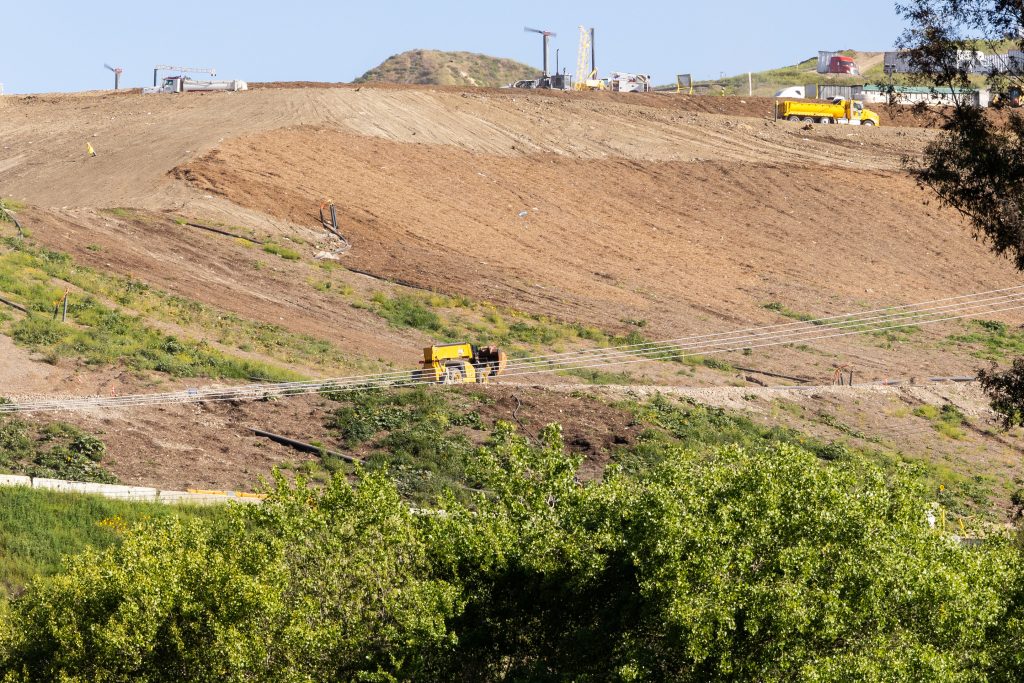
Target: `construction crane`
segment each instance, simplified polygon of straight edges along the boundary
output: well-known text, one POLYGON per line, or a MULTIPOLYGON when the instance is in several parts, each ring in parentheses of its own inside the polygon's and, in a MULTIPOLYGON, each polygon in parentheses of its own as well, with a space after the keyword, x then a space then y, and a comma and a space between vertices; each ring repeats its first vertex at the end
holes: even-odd
POLYGON ((549 46, 549 39, 558 35, 551 31, 536 29, 528 27, 524 27, 524 32, 531 32, 541 34, 543 37, 543 76, 545 77, 549 76, 548 64, 549 46))
POLYGON ((119 85, 120 77, 123 71, 122 67, 113 67, 108 64, 104 63, 104 67, 114 73, 114 89, 117 90, 119 89, 119 85))
POLYGON ((216 77, 216 70, 213 68, 186 67, 163 65, 158 65, 154 67, 154 73, 153 86, 156 87, 158 83, 158 72, 162 70, 167 71, 174 71, 183 73, 187 72, 196 73, 203 73, 208 74, 212 77, 216 77))
POLYGON ((604 90, 606 86, 603 80, 597 78, 595 42, 595 32, 594 28, 587 29, 580 24, 579 29, 580 39, 579 43, 576 82, 574 86, 576 90, 604 90))

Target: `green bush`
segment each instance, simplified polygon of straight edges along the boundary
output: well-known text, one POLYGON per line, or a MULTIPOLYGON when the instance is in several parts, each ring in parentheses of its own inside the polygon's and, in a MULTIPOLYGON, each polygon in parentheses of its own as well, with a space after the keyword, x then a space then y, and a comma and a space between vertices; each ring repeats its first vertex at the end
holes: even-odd
POLYGON ((408 327, 431 333, 440 332, 444 326, 443 321, 434 311, 430 310, 424 302, 417 297, 409 295, 400 295, 390 298, 378 292, 372 298, 373 310, 396 327, 408 327))
POLYGON ((72 425, 56 422, 42 426, 30 424, 16 419, 0 417, 0 468, 7 472, 21 473, 36 476, 99 483, 116 483, 116 477, 99 465, 105 454, 105 445, 96 437, 83 432, 72 425))
POLYGON ((337 476, 322 491, 278 479, 264 505, 232 507, 223 523, 154 519, 128 530, 119 545, 70 558, 62 574, 36 581, 0 623, 0 675, 12 680, 220 680, 417 680, 932 681, 1015 680, 1019 673, 1024 579, 1021 552, 1001 536, 968 547, 928 525, 923 515, 929 500, 912 478, 846 455, 826 463, 798 446, 724 447, 700 454, 669 444, 646 479, 611 470, 604 481, 582 486, 577 479, 579 459, 564 452, 558 427, 549 427, 535 447, 501 424, 488 447, 477 451, 469 464, 488 490, 465 505, 448 496, 436 510, 410 511, 393 483, 380 473, 360 472, 354 485, 337 476))

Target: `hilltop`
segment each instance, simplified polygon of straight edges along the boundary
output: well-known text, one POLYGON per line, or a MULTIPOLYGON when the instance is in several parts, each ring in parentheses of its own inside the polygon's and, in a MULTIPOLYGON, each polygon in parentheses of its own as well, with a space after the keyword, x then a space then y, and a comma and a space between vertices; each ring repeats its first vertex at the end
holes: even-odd
POLYGON ((485 87, 499 87, 521 79, 532 79, 540 76, 540 70, 513 60, 468 52, 452 52, 418 49, 391 56, 379 65, 369 70, 353 82, 358 83, 378 82, 400 84, 435 85, 485 87))

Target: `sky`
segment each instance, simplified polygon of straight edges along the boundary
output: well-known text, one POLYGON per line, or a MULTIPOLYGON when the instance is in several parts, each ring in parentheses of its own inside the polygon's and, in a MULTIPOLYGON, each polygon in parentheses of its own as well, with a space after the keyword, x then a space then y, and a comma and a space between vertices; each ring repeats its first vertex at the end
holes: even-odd
POLYGON ((659 0, 569 2, 522 0, 500 3, 458 0, 365 2, 310 0, 229 2, 181 0, 168 4, 134 1, 11 0, 2 11, 3 38, 0 47, 0 80, 6 93, 32 93, 112 88, 113 74, 102 67, 105 62, 123 68, 122 87, 151 85, 154 64, 216 68, 218 77, 251 81, 350 81, 394 54, 417 48, 470 51, 514 59, 541 67, 541 36, 523 31, 524 26, 553 31, 551 62, 558 47, 562 66, 575 71, 579 24, 596 27, 597 65, 603 74, 613 70, 651 74, 655 83, 674 82, 676 73, 688 73, 701 80, 794 64, 825 50, 856 49, 870 52, 890 49, 903 28, 892 0, 822 3, 747 1, 694 2, 659 0))

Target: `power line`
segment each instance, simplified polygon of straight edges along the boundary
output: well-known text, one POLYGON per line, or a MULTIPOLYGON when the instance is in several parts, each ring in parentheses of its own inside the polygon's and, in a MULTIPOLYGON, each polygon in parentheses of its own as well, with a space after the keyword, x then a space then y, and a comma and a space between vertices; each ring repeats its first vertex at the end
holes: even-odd
MULTIPOLYGON (((228 400, 291 395, 326 389, 348 390, 400 384, 407 386, 434 382, 411 381, 409 372, 402 372, 397 380, 393 374, 360 378, 344 378, 307 382, 284 383, 272 385, 258 385, 201 391, 193 389, 182 392, 115 397, 98 397, 37 402, 0 406, 0 410, 13 411, 10 409, 34 410, 97 406, 136 405, 205 400, 228 400)), ((970 310, 969 313, 924 321, 921 317, 900 316, 900 324, 868 327, 838 334, 806 336, 796 341, 807 341, 937 322, 1021 307, 1016 305, 1007 308, 992 310, 970 310)), ((652 358, 641 358, 628 361, 603 359, 601 363, 594 365, 579 365, 591 359, 574 357, 579 354, 570 353, 559 363, 550 363, 542 370, 526 369, 508 373, 502 376, 533 374, 564 369, 645 362, 652 358)), ((658 359, 722 352, 751 347, 742 345, 737 347, 702 347, 690 353, 660 353, 658 359)), ((757 347, 791 343, 796 340, 790 337, 781 339, 777 337, 772 341, 758 344, 757 347)))
MULTIPOLYGON (((693 335, 676 339, 529 357, 511 362, 502 377, 516 376, 672 359, 811 341, 904 328, 1024 308, 1024 286, 1020 286, 864 312, 706 335, 693 335), (927 305, 943 302, 958 302, 937 306, 927 305)), ((220 400, 248 400, 295 395, 325 390, 346 391, 386 386, 413 386, 435 382, 414 379, 411 371, 396 371, 388 373, 299 382, 251 385, 218 389, 191 389, 175 392, 107 397, 88 397, 65 399, 47 399, 0 405, 0 412, 23 412, 95 407, 117 407, 220 400)))

